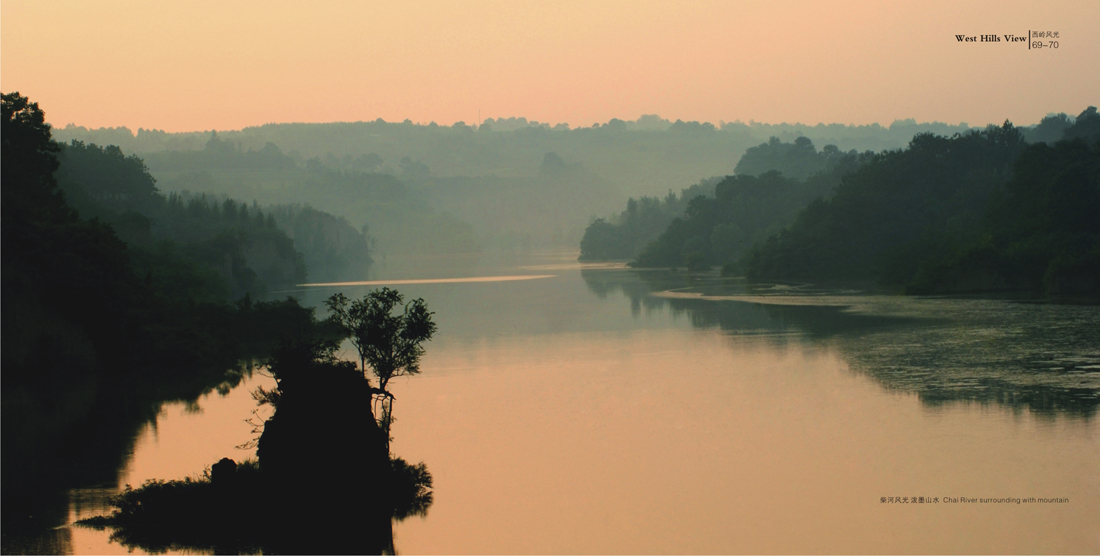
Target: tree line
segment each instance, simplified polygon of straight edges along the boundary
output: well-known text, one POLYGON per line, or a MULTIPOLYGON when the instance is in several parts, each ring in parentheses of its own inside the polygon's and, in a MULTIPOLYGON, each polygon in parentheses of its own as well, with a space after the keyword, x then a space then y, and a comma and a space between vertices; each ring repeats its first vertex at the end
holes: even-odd
POLYGON ((1100 117, 1091 106, 1063 130, 1063 139, 1052 145, 1042 142, 1030 145, 1021 131, 1008 122, 1002 126, 950 137, 920 135, 905 150, 883 153, 843 181, 830 198, 812 202, 787 229, 757 246, 744 263, 752 280, 873 281, 913 293, 940 293, 994 291, 1096 292, 1100 287, 1095 270, 1100 264, 1100 236, 1094 215, 1100 213, 1100 144, 1100 117))
POLYGON ((51 527, 59 525, 42 516, 64 515, 65 489, 113 482, 142 425, 155 417, 165 400, 193 400, 209 390, 234 388, 256 365, 265 364, 278 380, 277 390, 257 393, 258 400, 276 405, 276 416, 265 426, 260 463, 243 464, 236 480, 225 480, 227 462, 204 481, 155 481, 118 497, 119 523, 138 527, 116 531, 122 542, 157 550, 172 546, 180 539, 223 542, 259 539, 284 551, 301 552, 331 545, 333 551, 392 550, 389 519, 423 514, 431 503, 431 476, 423 464, 411 465, 389 454, 387 442, 395 397, 385 388, 390 378, 419 372, 419 356, 436 328, 422 299, 404 305, 399 293, 385 289, 362 301, 332 300, 333 318, 321 320, 295 300, 257 301, 264 288, 304 280, 303 258, 279 224, 284 221, 304 240, 321 225, 339 229, 341 221, 305 206, 263 208, 230 199, 160 193, 142 160, 115 147, 55 142, 40 106, 16 92, 2 96, 2 197, 0 223, 5 240, 0 269, 3 291, 3 466, 5 527, 51 527), (365 352, 361 369, 337 360, 336 353, 342 339, 351 336, 365 352), (332 539, 318 543, 297 533, 298 528, 332 531, 332 539), (320 449, 336 455, 331 460, 315 457, 320 449), (253 512, 259 502, 269 513, 253 512), (390 315, 400 305, 406 313, 390 315), (246 522, 256 529, 241 532, 246 522))
POLYGON ((741 172, 716 184, 713 196, 699 196, 686 203, 682 215, 670 219, 665 229, 642 248, 628 247, 630 207, 614 223, 598 219, 590 226, 582 243, 582 258, 633 258, 633 266, 708 268, 721 265, 726 274, 743 274, 755 281, 872 282, 914 293, 989 291, 1044 291, 1052 293, 1097 292, 1098 239, 1095 220, 1084 215, 1100 213, 1096 162, 1100 117, 1092 106, 1073 119, 1063 114, 1047 116, 1039 125, 1021 130, 1010 123, 948 136, 919 133, 906 148, 878 153, 844 153, 829 145, 818 153, 807 138, 789 144, 774 140, 748 150, 737 166, 741 172))
POLYGON ((633 265, 643 267, 667 267, 686 266, 697 268, 735 264, 745 252, 757 242, 787 225, 808 202, 829 193, 843 177, 870 159, 871 153, 843 152, 831 144, 818 151, 809 139, 800 138, 794 143, 784 143, 774 137, 768 142, 747 150, 737 165, 739 174, 722 178, 712 178, 682 192, 678 198, 671 194, 662 203, 653 198, 630 199, 624 212, 612 220, 597 219, 589 226, 581 243, 581 260, 634 259, 633 265), (803 177, 789 177, 786 172, 803 177))
POLYGON ((192 399, 216 386, 241 380, 241 362, 270 352, 276 339, 309 325, 311 312, 292 301, 253 301, 266 288, 303 279, 300 257, 269 216, 237 202, 186 201, 161 195, 138 157, 125 157, 118 149, 77 143, 64 146, 54 142, 42 108, 16 92, 2 96, 2 147, 0 220, 4 241, 0 266, 4 304, 2 319, 4 504, 51 499, 46 493, 74 481, 111 481, 130 437, 165 399, 192 399), (68 458, 73 447, 96 443, 116 447, 115 458, 68 458), (255 246, 264 246, 268 253, 252 255, 255 246))

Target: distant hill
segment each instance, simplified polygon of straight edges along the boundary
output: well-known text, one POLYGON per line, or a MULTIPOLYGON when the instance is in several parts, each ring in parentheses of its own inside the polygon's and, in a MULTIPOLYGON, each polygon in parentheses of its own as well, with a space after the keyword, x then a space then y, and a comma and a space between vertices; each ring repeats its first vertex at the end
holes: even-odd
POLYGON ((882 153, 842 181, 831 198, 816 201, 799 214, 790 227, 758 245, 745 261, 750 280, 839 281, 875 281, 917 293, 938 293, 1028 290, 1056 293, 1095 292, 1100 290, 1100 230, 1100 117, 1092 106, 1061 130, 1063 139, 1050 146, 1045 142, 1029 145, 1023 132, 1006 121, 1003 126, 947 137, 928 134, 915 137, 907 149, 882 153))
MULTIPOLYGON (((704 177, 731 174, 745 151, 774 137, 788 144, 803 136, 817 145, 836 145, 841 151, 879 151, 904 147, 918 133, 950 134, 969 131, 967 124, 918 123, 913 120, 898 120, 888 126, 877 125, 724 123, 716 126, 709 123, 672 121, 648 114, 633 121, 615 119, 589 127, 571 128, 530 121, 523 118, 487 119, 478 127, 459 122, 451 126, 382 121, 315 124, 270 124, 238 130, 218 130, 217 139, 236 145, 242 151, 262 152, 270 142, 301 166, 312 158, 332 169, 387 173, 403 176, 402 159, 425 164, 436 177, 528 177, 536 175, 544 156, 552 151, 565 160, 582 163, 588 171, 618 187, 625 196, 663 196, 669 191, 686 187, 704 177)), ((144 155, 155 175, 167 166, 150 154, 165 151, 202 151, 212 137, 212 131, 173 133, 153 130, 118 128, 90 129, 67 125, 53 130, 59 141, 77 140, 120 146, 125 152, 144 155)))

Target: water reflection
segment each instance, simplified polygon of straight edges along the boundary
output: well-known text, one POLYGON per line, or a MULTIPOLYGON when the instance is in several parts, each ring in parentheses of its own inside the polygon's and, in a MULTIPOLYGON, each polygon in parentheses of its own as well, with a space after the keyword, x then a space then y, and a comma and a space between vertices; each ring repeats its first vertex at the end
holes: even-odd
POLYGON ((958 401, 997 404, 1048 415, 1061 414, 1092 418, 1100 404, 1100 308, 1093 306, 1041 304, 989 299, 919 298, 865 294, 860 292, 767 286, 749 286, 740 281, 663 271, 581 270, 588 289, 601 299, 619 292, 630 301, 633 315, 661 310, 688 317, 696 328, 719 328, 736 340, 756 336, 778 346, 792 342, 818 344, 835 350, 856 371, 873 378, 884 387, 915 393, 929 406, 958 401))
POLYGON ((557 275, 511 275, 509 276, 487 276, 452 278, 418 279, 402 279, 358 281, 323 283, 315 283, 301 284, 302 287, 332 287, 381 286, 435 284, 476 283, 487 283, 516 281, 551 278, 557 275))
POLYGON ((76 519, 106 511, 108 498, 118 490, 120 477, 131 464, 136 444, 144 431, 155 425, 163 407, 174 399, 187 408, 200 396, 214 390, 227 392, 249 376, 249 367, 240 367, 225 371, 202 370, 223 379, 214 386, 203 385, 206 375, 197 371, 194 383, 149 384, 134 382, 115 384, 105 379, 91 386, 61 384, 43 404, 62 407, 74 397, 69 389, 84 389, 92 399, 86 415, 68 429, 53 428, 50 420, 36 414, 5 413, 3 465, 4 480, 2 546, 3 553, 74 553, 73 532, 66 526, 76 519))
MULTIPOLYGON (((433 269, 391 267, 370 278, 404 280, 554 274, 559 278, 486 283, 432 282, 401 286, 410 297, 426 297, 439 316, 440 336, 427 355, 423 375, 394 389, 404 407, 394 451, 430 463, 439 495, 428 517, 396 524, 397 546, 414 553, 745 552, 1096 552, 1097 544, 1086 523, 1100 503, 1094 479, 1097 456, 1097 308, 964 299, 919 299, 807 288, 754 288, 715 277, 581 265, 566 258, 464 265, 433 269), (1069 495, 1074 503, 1058 508, 885 507, 879 496, 964 494, 1069 495), (1015 412, 1072 418, 1020 419, 1015 412)), ((49 452, 68 468, 89 467, 80 484, 106 487, 76 491, 40 489, 43 528, 8 526, 15 517, 4 512, 4 552, 117 553, 124 549, 105 532, 54 527, 97 512, 118 481, 138 484, 147 477, 176 478, 199 470, 217 459, 197 452, 188 441, 241 425, 255 404, 240 387, 201 401, 202 412, 187 413, 180 403, 166 417, 155 408, 121 402, 99 417, 116 430, 107 437, 89 433, 49 452), (152 432, 140 423, 158 423, 154 443, 152 432)), ((299 531, 300 552, 322 552, 320 541, 299 531)), ((309 287, 302 299, 315 306, 332 290, 309 287)), ((9 475, 9 453, 4 453, 5 491, 20 483, 9 475)), ((218 458, 249 437, 227 438, 218 458)), ((186 548, 214 551, 243 549, 221 544, 186 548)), ((360 296, 372 286, 348 286, 340 291, 360 296)), ((134 542, 136 552, 163 549, 134 542)))

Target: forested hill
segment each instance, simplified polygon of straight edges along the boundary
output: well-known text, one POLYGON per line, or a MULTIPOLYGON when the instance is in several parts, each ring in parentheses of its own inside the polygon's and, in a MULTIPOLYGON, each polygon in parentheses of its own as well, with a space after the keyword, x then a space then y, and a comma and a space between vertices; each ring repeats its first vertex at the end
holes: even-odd
MULTIPOLYGON (((843 176, 871 158, 871 152, 843 151, 835 144, 827 144, 819 151, 810 137, 799 136, 789 143, 774 135, 766 142, 746 149, 734 168, 735 176, 726 177, 723 199, 700 200, 689 215, 685 214, 691 200, 700 195, 712 197, 720 178, 710 178, 677 196, 631 198, 622 214, 596 219, 590 223, 580 243, 582 260, 634 259, 637 266, 690 266, 694 268, 722 265, 727 272, 737 272, 740 267, 735 262, 756 243, 786 227, 809 202, 830 194, 843 176), (770 171, 782 174, 766 176, 770 171)), ((1065 114, 1053 114, 1044 118, 1040 124, 1019 130, 1031 142, 1052 142, 1061 139, 1075 121, 1065 114)), ((943 126, 917 126, 912 122, 902 125, 896 122, 890 129, 920 129, 923 133, 951 131, 943 126)))
MULTIPOLYGON (((141 155, 165 192, 186 192, 258 201, 262 204, 307 205, 346 220, 354 229, 369 227, 380 257, 402 253, 458 252, 576 247, 593 219, 622 211, 629 197, 637 200, 639 221, 626 243, 596 257, 633 257, 687 206, 687 198, 668 206, 667 195, 709 176, 754 175, 777 169, 788 178, 803 180, 825 169, 828 159, 848 153, 901 148, 917 133, 952 134, 969 130, 969 126, 899 120, 888 126, 824 125, 684 122, 645 116, 631 122, 615 119, 588 127, 553 126, 520 118, 489 119, 474 127, 460 122, 450 126, 381 121, 322 124, 272 124, 235 131, 176 133, 121 128, 92 130, 70 125, 55 131, 60 139, 119 145, 125 153, 141 155), (811 144, 826 145, 820 152, 811 144)), ((1067 125, 1065 119, 1052 117, 1027 132, 1047 136, 1067 125)))
POLYGON ((304 277, 301 260, 273 215, 231 200, 185 199, 160 194, 140 158, 123 155, 119 149, 80 143, 56 144, 40 107, 17 93, 3 94, 0 138, 2 145, 0 221, 4 243, 0 263, 3 302, 2 331, 2 460, 4 517, 42 516, 68 488, 113 482, 142 425, 157 415, 164 400, 191 400, 216 387, 230 387, 242 379, 244 361, 266 357, 278 341, 314 326, 313 312, 293 300, 258 302, 250 295, 297 282, 304 277))
MULTIPOLYGON (((664 196, 667 192, 698 182, 701 177, 731 174, 742 152, 775 136, 787 144, 803 135, 818 145, 836 144, 841 150, 878 151, 903 147, 915 134, 928 132, 948 135, 969 130, 967 124, 919 123, 913 120, 898 120, 889 125, 722 123, 670 120, 651 115, 632 120, 617 119, 582 127, 546 124, 521 118, 487 119, 479 126, 459 122, 449 126, 426 123, 376 121, 320 124, 287 123, 218 131, 217 139, 249 153, 252 166, 286 164, 282 156, 303 168, 311 158, 333 170, 391 174, 403 179, 417 176, 427 167, 434 177, 470 177, 525 178, 534 175, 546 153, 555 153, 566 161, 584 164, 585 169, 623 191, 622 204, 627 196, 664 196), (282 154, 273 152, 269 144, 278 146, 282 154)), ((79 126, 58 126, 53 132, 61 142, 75 140, 120 146, 124 152, 142 155, 159 179, 162 171, 181 168, 165 153, 207 150, 211 132, 168 133, 155 130, 116 128, 87 129, 79 126)))
POLYGON ((748 149, 738 162, 734 170, 737 175, 758 176, 771 171, 777 171, 790 178, 804 180, 817 173, 827 170, 832 162, 846 155, 835 145, 826 145, 821 151, 817 151, 812 141, 806 137, 797 137, 793 143, 784 143, 777 137, 772 136, 768 142, 748 149))
POLYGON ((689 205, 683 217, 673 220, 668 229, 639 254, 633 265, 640 267, 666 267, 685 266, 696 269, 719 265, 728 273, 736 271, 735 264, 753 245, 788 225, 807 204, 830 193, 845 176, 856 170, 871 157, 870 153, 838 153, 828 149, 829 158, 823 169, 802 180, 787 177, 774 169, 758 176, 746 175, 729 176, 716 186, 714 198, 696 198, 689 205))
POLYGON ((807 137, 787 143, 775 138, 747 150, 737 165, 738 175, 708 182, 714 193, 695 187, 678 197, 631 199, 625 211, 615 217, 593 221, 581 243, 581 260, 633 259, 632 266, 706 268, 721 265, 725 274, 745 273, 754 281, 873 282, 915 293, 991 291, 1027 291, 1068 292, 1096 291, 1100 267, 1095 215, 1100 213, 1095 143, 1100 139, 1100 117, 1092 106, 1076 117, 1059 114, 1048 116, 1038 125, 1020 129, 1010 124, 945 136, 928 133, 915 136, 906 148, 878 153, 845 153, 830 145, 818 151, 807 137))
POLYGON ((176 193, 162 194, 143 160, 135 155, 126 155, 116 146, 102 146, 74 141, 60 147, 57 180, 69 203, 85 218, 96 218, 112 226, 121 239, 133 247, 140 261, 150 253, 170 254, 178 251, 203 264, 209 272, 221 274, 229 288, 224 295, 236 298, 247 293, 254 295, 304 282, 308 274, 319 280, 337 279, 353 269, 360 276, 370 263, 369 239, 345 221, 305 205, 286 205, 264 208, 254 202, 250 205, 223 195, 176 193), (163 241, 173 242, 170 248, 163 241))
POLYGON ((907 149, 882 153, 844 180, 831 198, 813 202, 788 228, 759 245, 745 261, 750 280, 819 281, 873 281, 918 292, 1037 290, 1060 292, 1098 291, 1100 270, 1100 182, 1100 117, 1092 106, 1062 130, 1063 142, 1028 144, 1020 130, 1010 125, 948 137, 917 135, 907 149))
POLYGON ((793 143, 785 143, 774 137, 766 143, 748 149, 737 164, 738 175, 708 179, 683 191, 679 197, 671 194, 663 200, 649 197, 628 200, 626 210, 616 217, 595 220, 587 229, 581 245, 581 260, 636 259, 633 264, 642 267, 668 267, 685 266, 700 268, 716 265, 728 266, 727 271, 754 244, 788 225, 809 202, 831 192, 844 176, 872 157, 871 153, 842 152, 834 145, 827 145, 819 152, 808 138, 800 137, 793 143))
POLYGON ((663 198, 646 196, 636 199, 632 197, 627 201, 626 208, 618 216, 608 219, 598 218, 589 224, 580 242, 580 261, 631 259, 663 232, 674 219, 683 214, 691 200, 700 196, 711 196, 720 178, 710 178, 682 190, 679 196, 671 191, 663 198))

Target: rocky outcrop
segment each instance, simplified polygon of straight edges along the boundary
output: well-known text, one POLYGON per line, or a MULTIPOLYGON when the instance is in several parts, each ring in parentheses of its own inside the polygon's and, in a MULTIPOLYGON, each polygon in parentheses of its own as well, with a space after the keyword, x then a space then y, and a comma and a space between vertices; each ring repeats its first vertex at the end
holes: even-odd
POLYGON ((303 542, 308 552, 370 552, 385 551, 392 544, 391 519, 393 512, 393 475, 385 435, 378 426, 371 410, 371 389, 366 379, 351 366, 338 364, 316 364, 307 370, 279 380, 281 394, 274 416, 266 422, 257 450, 261 472, 270 491, 272 519, 286 535, 287 543, 303 542))

